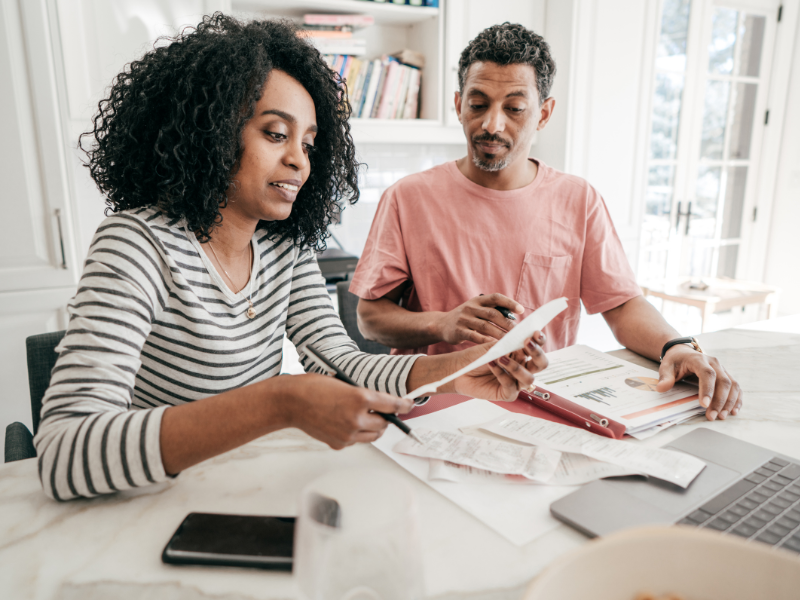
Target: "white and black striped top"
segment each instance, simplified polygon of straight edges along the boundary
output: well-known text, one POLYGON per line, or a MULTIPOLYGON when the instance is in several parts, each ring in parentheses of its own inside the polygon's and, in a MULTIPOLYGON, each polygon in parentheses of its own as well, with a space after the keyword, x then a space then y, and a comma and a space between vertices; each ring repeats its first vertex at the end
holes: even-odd
POLYGON ((263 229, 253 236, 252 300, 257 313, 253 320, 246 318, 248 287, 237 295, 231 292, 206 256, 193 233, 181 221, 169 220, 154 207, 115 214, 104 221, 94 237, 77 293, 69 305, 70 320, 43 404, 40 427, 35 439, 40 476, 45 493, 58 500, 86 497, 149 484, 165 479, 159 441, 161 416, 167 407, 207 397, 280 374, 284 332, 299 350, 305 370, 322 371, 308 360, 301 349, 311 342, 362 386, 403 395, 408 374, 416 357, 362 354, 346 334, 328 295, 313 252, 297 248, 291 240, 271 241, 263 229))

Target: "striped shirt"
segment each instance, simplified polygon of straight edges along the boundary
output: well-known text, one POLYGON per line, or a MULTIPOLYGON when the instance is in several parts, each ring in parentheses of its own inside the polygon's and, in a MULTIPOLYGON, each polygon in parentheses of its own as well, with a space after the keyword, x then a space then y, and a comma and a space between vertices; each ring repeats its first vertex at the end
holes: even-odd
POLYGON ((165 408, 229 391, 280 374, 284 333, 298 347, 301 362, 307 371, 322 372, 303 354, 303 345, 311 343, 362 386, 399 395, 406 393, 405 382, 416 357, 363 354, 347 335, 333 307, 312 251, 298 248, 291 240, 273 240, 260 228, 253 236, 254 258, 250 284, 236 295, 229 289, 183 221, 169 219, 154 207, 118 213, 104 220, 94 236, 77 293, 68 306, 70 319, 42 406, 40 427, 35 439, 40 477, 46 494, 58 500, 85 497, 156 483, 167 478, 160 454, 160 423, 165 408), (246 315, 249 293, 257 315, 251 320, 246 315))

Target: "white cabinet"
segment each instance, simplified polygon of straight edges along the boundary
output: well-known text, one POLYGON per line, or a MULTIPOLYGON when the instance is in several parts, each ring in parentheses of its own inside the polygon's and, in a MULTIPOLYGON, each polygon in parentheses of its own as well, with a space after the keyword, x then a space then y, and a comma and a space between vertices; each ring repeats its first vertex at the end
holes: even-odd
POLYGON ((0 436, 4 435, 6 425, 17 420, 31 427, 25 340, 30 335, 63 329, 67 321, 65 307, 75 288, 81 266, 73 242, 73 215, 57 89, 57 76, 47 8, 44 0, 0 1, 0 102, 0 138, 3 142, 0 179, 3 183, 2 212, 5 225, 0 242, 0 379, 3 383, 0 398, 0 436))
POLYGON ((0 100, 0 138, 2 142, 2 212, 5 225, 0 241, 0 292, 61 287, 74 285, 77 265, 72 240, 71 214, 58 105, 52 47, 48 34, 47 15, 43 2, 33 1, 20 2, 7 1, 0 3, 0 100))

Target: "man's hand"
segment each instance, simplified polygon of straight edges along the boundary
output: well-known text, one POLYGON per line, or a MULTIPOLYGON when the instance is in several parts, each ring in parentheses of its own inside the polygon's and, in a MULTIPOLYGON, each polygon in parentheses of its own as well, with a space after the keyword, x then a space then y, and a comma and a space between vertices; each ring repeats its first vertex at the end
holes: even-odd
MULTIPOLYGON (((528 388, 534 381, 534 374, 545 369, 548 364, 548 360, 540 345, 545 344, 545 337, 540 331, 536 331, 533 336, 527 340, 523 349, 501 358, 460 377, 454 381, 456 392, 478 398, 495 401, 514 401, 520 390, 528 388)), ((461 368, 482 356, 494 345, 494 341, 451 354, 459 359, 461 368)))
POLYGON ((517 314, 523 314, 524 308, 519 303, 501 294, 490 294, 490 295, 474 297, 456 308, 444 314, 438 325, 437 337, 442 341, 455 345, 468 341, 481 344, 500 339, 509 330, 514 326, 515 322, 504 317, 495 307, 504 307, 517 314))
POLYGON ((659 371, 658 392, 670 390, 676 382, 691 374, 697 375, 699 383, 700 404, 706 408, 706 418, 711 421, 719 418, 723 420, 729 415, 737 415, 742 407, 743 393, 741 387, 715 358, 699 352, 684 344, 678 344, 669 349, 663 359, 659 371))
POLYGON ((372 442, 379 438, 387 427, 388 422, 374 412, 402 414, 409 412, 413 406, 412 400, 350 385, 328 376, 313 374, 292 376, 295 385, 286 405, 288 423, 337 450, 359 442, 372 442))

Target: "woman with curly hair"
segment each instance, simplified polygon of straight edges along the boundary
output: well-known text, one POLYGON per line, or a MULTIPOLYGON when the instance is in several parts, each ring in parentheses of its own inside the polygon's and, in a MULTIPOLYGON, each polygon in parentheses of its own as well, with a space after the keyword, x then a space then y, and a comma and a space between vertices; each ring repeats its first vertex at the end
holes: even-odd
MULTIPOLYGON (((401 395, 464 366, 488 350, 484 345, 441 357, 372 355, 361 353, 347 336, 330 301, 314 257, 343 201, 357 201, 357 164, 348 122, 350 110, 338 77, 288 21, 241 22, 218 13, 131 64, 114 81, 107 99, 101 100, 86 152, 91 175, 106 198, 111 213, 94 236, 76 297, 69 304, 70 320, 43 404, 41 425, 35 440, 43 489, 56 500, 93 496, 158 482, 192 465, 280 428, 297 427, 335 448, 378 439, 387 423, 373 412, 405 413, 414 405, 401 395), (311 343, 364 388, 354 388, 320 373, 302 350, 311 343), (296 345, 308 374, 279 377, 284 333, 296 345)), ((457 379, 447 390, 490 399, 513 400, 547 361, 534 343, 523 352, 457 379)))

